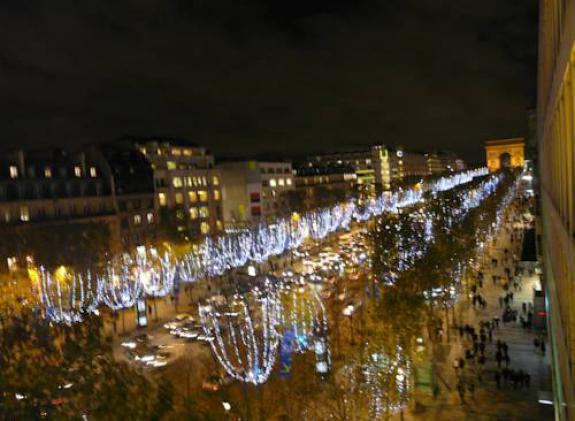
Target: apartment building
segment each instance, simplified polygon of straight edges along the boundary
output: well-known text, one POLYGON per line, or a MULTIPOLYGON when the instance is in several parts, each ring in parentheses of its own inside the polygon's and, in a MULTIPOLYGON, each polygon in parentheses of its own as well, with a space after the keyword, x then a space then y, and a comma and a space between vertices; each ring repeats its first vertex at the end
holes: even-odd
POLYGON ((322 205, 322 201, 328 196, 332 198, 338 197, 342 200, 352 196, 354 192, 354 186, 357 179, 357 175, 354 169, 349 166, 313 166, 308 164, 294 168, 294 182, 296 192, 300 193, 300 197, 304 208, 308 209, 322 205))
POLYGON ((544 288, 549 311, 548 320, 552 356, 554 404, 556 413, 556 419, 565 420, 575 419, 575 213, 575 141, 573 129, 575 125, 575 2, 566 0, 540 0, 537 125, 538 151, 540 183, 542 250, 544 273, 544 288))
POLYGON ((182 226, 190 227, 192 236, 197 237, 209 234, 216 234, 223 230, 223 215, 220 171, 214 167, 214 157, 206 149, 186 140, 170 139, 135 139, 134 144, 152 166, 156 199, 160 210, 170 210, 176 213, 177 218, 182 221, 182 226))
POLYGON ((308 158, 307 162, 308 166, 319 166, 328 167, 345 166, 353 168, 356 174, 355 185, 364 186, 370 186, 378 189, 389 190, 393 183, 402 181, 411 177, 420 177, 465 169, 465 163, 453 154, 433 152, 429 153, 423 153, 408 151, 401 147, 393 148, 383 145, 373 145, 351 151, 318 155, 308 158))
POLYGON ((108 225, 111 236, 110 251, 115 251, 120 247, 129 248, 153 239, 155 216, 152 175, 150 166, 139 158, 138 154, 114 145, 105 145, 66 150, 62 149, 18 150, 0 154, 0 211, 1 221, 8 226, 19 230, 33 227, 72 223, 102 222, 108 225))
POLYGON ((217 167, 221 174, 224 221, 227 227, 247 226, 261 222, 270 221, 277 217, 289 213, 288 192, 294 190, 295 186, 292 171, 292 164, 288 162, 261 162, 253 161, 226 162, 220 163, 217 167))

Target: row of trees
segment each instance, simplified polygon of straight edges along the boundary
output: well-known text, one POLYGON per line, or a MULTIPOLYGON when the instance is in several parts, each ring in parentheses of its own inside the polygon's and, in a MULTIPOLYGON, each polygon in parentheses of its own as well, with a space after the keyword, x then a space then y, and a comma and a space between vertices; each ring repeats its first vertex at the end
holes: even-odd
POLYGON ((0 243, 0 261, 5 266, 8 258, 16 257, 19 262, 25 262, 28 255, 33 256, 36 262, 40 262, 47 267, 52 268, 63 265, 84 269, 98 266, 105 262, 112 249, 110 228, 107 224, 98 222, 88 222, 86 223, 67 223, 44 225, 10 225, 4 224, 0 225, 0 235, 3 239, 0 243))

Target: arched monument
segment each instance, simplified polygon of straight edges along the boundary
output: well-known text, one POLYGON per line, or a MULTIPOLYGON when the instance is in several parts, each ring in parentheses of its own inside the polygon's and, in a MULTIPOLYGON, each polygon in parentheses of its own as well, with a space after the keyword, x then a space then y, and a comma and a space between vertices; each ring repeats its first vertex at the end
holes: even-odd
POLYGON ((485 145, 486 155, 486 163, 491 173, 505 167, 509 168, 520 167, 524 166, 524 154, 525 142, 524 138, 512 138, 508 139, 488 140, 485 145))

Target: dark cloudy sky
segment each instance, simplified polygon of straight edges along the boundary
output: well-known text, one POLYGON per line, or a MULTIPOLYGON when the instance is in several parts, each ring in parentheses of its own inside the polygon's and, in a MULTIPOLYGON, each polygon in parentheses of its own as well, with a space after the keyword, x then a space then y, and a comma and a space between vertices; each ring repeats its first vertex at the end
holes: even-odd
POLYGON ((115 0, 78 1, 2 0, 0 7, 0 141, 3 147, 61 145, 113 140, 123 135, 149 136, 156 135, 190 138, 221 155, 296 154, 380 142, 421 149, 441 148, 454 150, 471 159, 480 155, 485 138, 523 135, 526 130, 525 108, 534 104, 537 25, 537 0, 115 0))

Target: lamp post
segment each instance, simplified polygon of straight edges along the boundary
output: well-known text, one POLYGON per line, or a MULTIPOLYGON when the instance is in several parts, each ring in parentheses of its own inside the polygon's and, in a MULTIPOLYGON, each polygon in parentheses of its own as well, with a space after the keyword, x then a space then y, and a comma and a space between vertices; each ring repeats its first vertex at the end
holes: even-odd
POLYGON ((346 306, 343 310, 343 315, 349 318, 350 322, 351 340, 351 345, 355 345, 354 337, 353 320, 353 316, 355 309, 354 305, 352 304, 351 304, 346 306))

